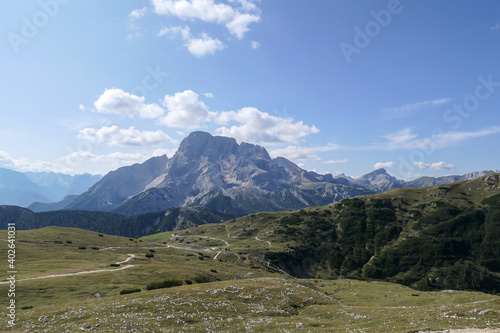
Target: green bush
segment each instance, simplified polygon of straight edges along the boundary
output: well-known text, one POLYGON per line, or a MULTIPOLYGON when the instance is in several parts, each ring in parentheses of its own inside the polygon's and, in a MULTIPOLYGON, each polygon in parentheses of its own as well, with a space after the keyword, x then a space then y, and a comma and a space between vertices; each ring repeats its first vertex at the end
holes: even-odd
POLYGON ((152 253, 148 253, 145 255, 147 258, 151 258, 154 257, 154 254, 152 253))
POLYGON ((147 290, 151 290, 165 288, 169 288, 183 285, 183 281, 182 280, 174 279, 166 279, 166 280, 159 282, 155 282, 149 283, 146 287, 147 290))
POLYGON ((120 264, 116 263, 112 263, 114 264, 110 264, 110 267, 120 267, 120 264))
POLYGON ((141 289, 139 288, 132 288, 130 289, 125 289, 120 291, 120 295, 128 294, 132 293, 141 292, 141 289))
POLYGON ((187 285, 190 285, 194 282, 192 280, 188 279, 186 279, 185 282, 187 285))
POLYGON ((210 275, 204 274, 200 274, 195 277, 194 280, 197 283, 205 283, 218 281, 219 280, 215 277, 210 275))
POLYGON ((79 249, 84 250, 87 248, 84 246, 79 246, 79 249))

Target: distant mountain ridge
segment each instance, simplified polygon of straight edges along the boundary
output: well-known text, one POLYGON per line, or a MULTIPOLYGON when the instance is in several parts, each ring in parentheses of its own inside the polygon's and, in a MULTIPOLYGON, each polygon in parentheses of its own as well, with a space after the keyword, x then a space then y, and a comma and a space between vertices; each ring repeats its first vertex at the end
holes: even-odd
POLYGON ((154 157, 141 164, 123 167, 109 173, 87 191, 70 203, 64 209, 114 212, 130 216, 144 213, 162 211, 174 207, 188 207, 201 206, 227 214, 240 216, 261 211, 271 211, 294 210, 309 206, 322 205, 359 195, 378 193, 401 187, 421 187, 442 184, 460 180, 473 179, 494 171, 482 171, 461 176, 431 177, 424 177, 407 182, 389 175, 385 169, 379 169, 357 178, 353 178, 342 175, 334 177, 330 174, 322 175, 315 172, 305 170, 283 157, 271 158, 266 149, 260 146, 243 142, 238 144, 234 138, 215 136, 205 132, 193 132, 185 138, 172 158, 166 156, 154 157))
POLYGON ((453 175, 437 177, 424 176, 410 181, 405 181, 394 177, 387 173, 385 169, 381 168, 356 178, 348 177, 343 174, 339 175, 334 178, 338 181, 342 179, 344 184, 355 184, 366 187, 376 193, 380 193, 392 189, 406 187, 427 187, 451 183, 463 180, 472 180, 489 174, 500 173, 500 170, 490 170, 474 172, 462 175, 453 175))
POLYGON ((102 176, 98 175, 82 174, 73 176, 60 173, 44 172, 31 172, 23 173, 4 168, 0 168, 0 205, 14 205, 26 207, 35 202, 42 202, 47 203, 60 201, 68 195, 78 195, 82 193, 99 180, 102 176))

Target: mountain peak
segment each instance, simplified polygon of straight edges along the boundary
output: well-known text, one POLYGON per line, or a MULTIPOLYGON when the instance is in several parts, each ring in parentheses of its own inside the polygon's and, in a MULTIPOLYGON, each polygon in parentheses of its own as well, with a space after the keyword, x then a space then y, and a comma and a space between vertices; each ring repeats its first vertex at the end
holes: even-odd
POLYGON ((213 137, 210 133, 199 131, 191 132, 185 139, 183 139, 175 155, 178 157, 181 156, 187 158, 188 160, 192 160, 196 159, 202 155, 211 156, 218 153, 229 152, 235 151, 238 146, 235 139, 233 138, 217 136, 213 137))
POLYGON ((388 175, 387 171, 383 168, 378 168, 380 169, 377 169, 365 175, 365 176, 372 175, 388 175))

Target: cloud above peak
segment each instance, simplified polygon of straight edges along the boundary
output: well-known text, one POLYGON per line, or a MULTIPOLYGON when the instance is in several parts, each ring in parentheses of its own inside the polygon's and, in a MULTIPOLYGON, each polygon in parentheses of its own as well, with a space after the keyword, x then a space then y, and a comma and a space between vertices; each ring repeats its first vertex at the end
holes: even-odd
POLYGON ((102 127, 98 129, 92 128, 87 128, 80 130, 77 138, 80 140, 86 140, 97 143, 106 142, 108 146, 138 146, 143 147, 158 146, 162 146, 167 143, 177 144, 178 142, 160 130, 154 131, 139 131, 133 126, 127 129, 121 129, 116 126, 111 126, 109 127, 102 127))
POLYGON ((94 102, 95 112, 102 113, 120 115, 131 117, 136 117, 150 119, 154 119, 163 115, 164 111, 158 104, 145 104, 145 98, 137 96, 116 88, 111 89, 106 89, 102 95, 94 102))
POLYGON ((203 122, 207 122, 216 116, 216 112, 210 112, 208 107, 204 102, 199 100, 199 95, 191 90, 184 90, 186 91, 176 93, 172 95, 166 95, 163 100, 162 104, 167 108, 167 115, 159 120, 160 124, 170 127, 182 128, 185 129, 192 129, 199 128, 203 122))
POLYGON ((310 126, 306 125, 301 121, 296 122, 291 118, 281 118, 261 111, 253 107, 246 107, 236 111, 221 112, 215 120, 217 124, 226 125, 232 122, 239 124, 228 127, 223 126, 217 129, 216 133, 221 135, 233 137, 242 142, 252 142, 260 144, 267 144, 271 145, 275 144, 288 143, 299 144, 306 135, 320 132, 316 126, 310 126))

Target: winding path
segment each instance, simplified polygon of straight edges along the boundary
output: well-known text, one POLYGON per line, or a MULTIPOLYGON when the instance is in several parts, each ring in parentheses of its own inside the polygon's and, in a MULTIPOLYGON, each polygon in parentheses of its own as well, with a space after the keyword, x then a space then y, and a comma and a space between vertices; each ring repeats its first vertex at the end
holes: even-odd
MULTIPOLYGON (((79 275, 96 273, 103 272, 109 272, 118 271, 130 268, 136 266, 134 265, 127 265, 122 267, 113 269, 103 269, 87 271, 84 271, 72 273, 54 274, 45 276, 33 277, 18 279, 17 278, 16 282, 21 281, 41 279, 60 277, 63 277, 79 275)), ((129 256, 125 260, 120 262, 116 262, 116 264, 120 264, 125 263, 135 258, 135 254, 126 254, 129 256)), ((0 282, 0 284, 7 284, 11 282, 9 281, 2 281, 4 282, 0 282)))

